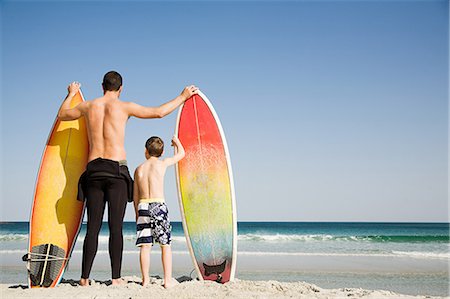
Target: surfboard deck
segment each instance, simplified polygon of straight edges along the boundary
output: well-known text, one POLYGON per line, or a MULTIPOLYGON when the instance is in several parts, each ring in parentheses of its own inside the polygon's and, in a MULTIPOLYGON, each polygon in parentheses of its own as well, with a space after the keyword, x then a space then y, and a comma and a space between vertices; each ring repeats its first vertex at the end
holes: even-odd
POLYGON ((186 101, 179 110, 175 132, 185 149, 186 155, 175 167, 179 200, 182 218, 183 227, 190 253, 199 279, 203 280, 213 280, 223 283, 233 280, 235 275, 237 248, 237 228, 234 186, 230 158, 224 133, 218 117, 211 103, 203 93, 199 92, 199 95, 195 95, 186 101))
MULTIPOLYGON (((34 198, 30 218, 30 229, 27 262, 29 287, 33 288, 42 287, 54 287, 59 283, 69 260, 82 223, 84 208, 84 203, 77 200, 78 180, 86 167, 89 149, 87 132, 84 118, 72 121, 61 121, 56 118, 45 146, 36 180, 34 198)), ((75 107, 84 100, 80 90, 71 101, 71 107, 75 107)))

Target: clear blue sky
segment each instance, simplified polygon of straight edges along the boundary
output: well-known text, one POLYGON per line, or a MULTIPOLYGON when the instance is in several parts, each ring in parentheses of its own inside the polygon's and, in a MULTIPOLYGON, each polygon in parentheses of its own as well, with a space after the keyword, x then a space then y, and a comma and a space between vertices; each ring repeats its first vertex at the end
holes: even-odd
MULTIPOLYGON (((114 69, 124 76, 123 99, 146 105, 158 105, 176 96, 186 84, 195 83, 210 98, 220 117, 228 140, 235 178, 238 220, 285 221, 448 221, 448 157, 449 3, 445 0, 425 1, 171 1, 98 2, 82 1, 1 1, 1 127, 2 171, 1 220, 28 220, 36 175, 45 142, 69 82, 79 80, 86 99, 101 95, 101 80, 105 72, 114 69)), ((143 159, 143 144, 150 135, 158 135, 168 141, 174 130, 176 112, 162 120, 130 120, 127 128, 126 147, 131 172, 143 159)), ((166 195, 173 220, 180 220, 173 170, 169 170, 166 180, 166 195)), ((125 220, 133 220, 133 207, 129 205, 125 220)))

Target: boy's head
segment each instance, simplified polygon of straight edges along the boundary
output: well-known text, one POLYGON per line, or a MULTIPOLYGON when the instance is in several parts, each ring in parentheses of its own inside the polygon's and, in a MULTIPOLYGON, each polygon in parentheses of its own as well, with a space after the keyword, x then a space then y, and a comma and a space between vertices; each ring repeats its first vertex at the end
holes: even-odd
POLYGON ((122 77, 118 72, 114 71, 107 72, 104 76, 102 84, 104 92, 109 91, 119 91, 122 85, 122 77))
POLYGON ((151 137, 146 141, 145 146, 147 153, 149 157, 159 157, 163 154, 164 148, 164 143, 162 139, 158 137, 154 136, 152 137, 151 137))

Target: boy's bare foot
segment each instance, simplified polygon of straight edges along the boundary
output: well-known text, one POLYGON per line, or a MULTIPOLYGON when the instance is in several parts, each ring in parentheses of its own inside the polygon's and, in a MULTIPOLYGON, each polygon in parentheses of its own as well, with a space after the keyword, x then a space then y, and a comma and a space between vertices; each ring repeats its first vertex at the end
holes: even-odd
POLYGON ((148 278, 142 278, 142 285, 143 287, 147 286, 150 282, 150 279, 148 278))
POLYGON ((82 286, 89 286, 89 279, 87 279, 81 278, 79 283, 81 287, 82 286))
POLYGON ((166 289, 173 287, 178 284, 180 283, 176 280, 172 278, 172 279, 165 281, 163 287, 164 285, 165 290, 166 289))
POLYGON ((111 285, 115 286, 119 285, 123 285, 127 283, 126 281, 121 278, 117 278, 119 279, 112 279, 112 281, 111 285))

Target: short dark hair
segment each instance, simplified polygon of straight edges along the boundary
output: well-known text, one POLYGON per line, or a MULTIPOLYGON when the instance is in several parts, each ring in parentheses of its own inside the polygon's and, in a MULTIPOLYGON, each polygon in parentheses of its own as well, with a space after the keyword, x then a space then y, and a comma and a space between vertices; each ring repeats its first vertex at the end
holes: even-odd
POLYGON ((102 84, 104 91, 118 91, 119 89, 122 85, 122 77, 118 72, 114 71, 110 71, 105 74, 103 80, 102 84))
POLYGON ((162 139, 156 136, 152 136, 146 141, 145 146, 150 156, 159 157, 162 155, 164 148, 164 143, 162 139))

